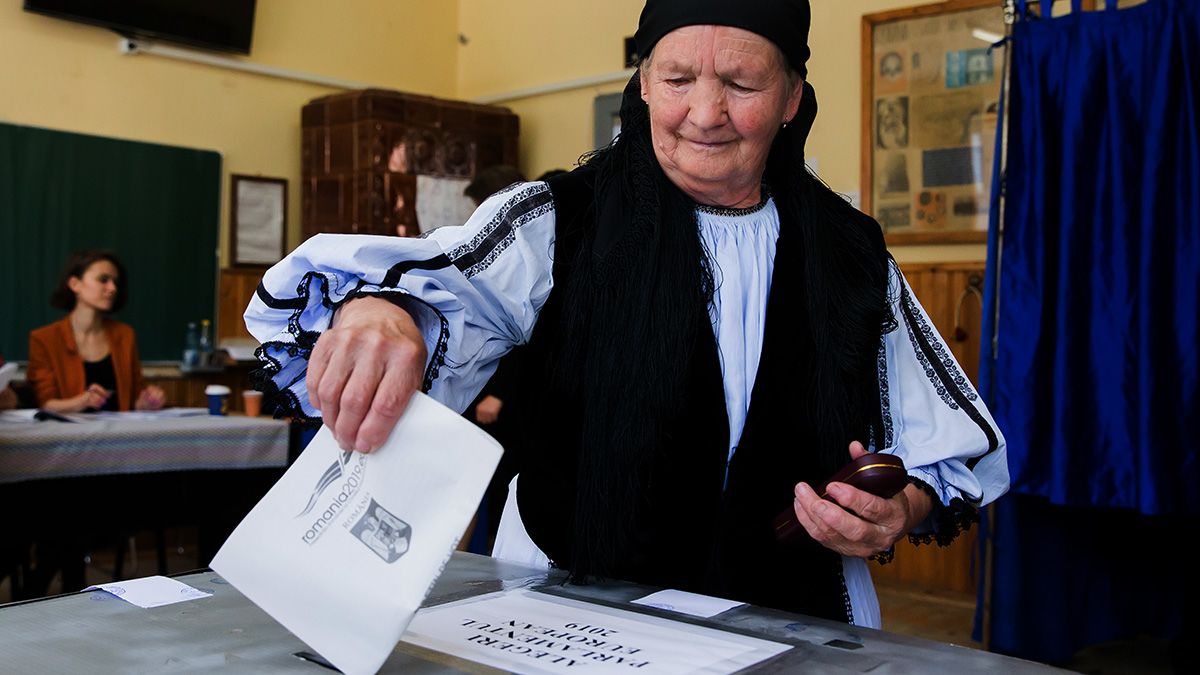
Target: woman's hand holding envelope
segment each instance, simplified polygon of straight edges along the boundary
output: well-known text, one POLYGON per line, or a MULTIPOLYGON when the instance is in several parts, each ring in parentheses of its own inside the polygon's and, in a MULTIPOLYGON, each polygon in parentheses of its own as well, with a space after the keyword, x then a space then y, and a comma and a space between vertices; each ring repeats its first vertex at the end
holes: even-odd
POLYGON ((427 358, 427 349, 418 326, 405 310, 384 299, 365 296, 349 301, 337 311, 330 329, 321 335, 314 348, 308 364, 307 389, 312 405, 321 411, 323 419, 342 449, 371 452, 383 443, 421 385, 427 358))

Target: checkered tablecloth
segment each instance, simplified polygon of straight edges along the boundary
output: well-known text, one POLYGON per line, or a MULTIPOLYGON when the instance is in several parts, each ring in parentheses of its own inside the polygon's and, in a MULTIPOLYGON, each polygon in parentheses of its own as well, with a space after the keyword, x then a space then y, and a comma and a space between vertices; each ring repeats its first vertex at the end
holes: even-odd
POLYGON ((54 478, 177 471, 282 467, 287 465, 289 432, 287 422, 273 419, 207 415, 154 419, 113 414, 90 421, 72 423, 51 421, 7 422, 0 424, 0 484, 54 478))

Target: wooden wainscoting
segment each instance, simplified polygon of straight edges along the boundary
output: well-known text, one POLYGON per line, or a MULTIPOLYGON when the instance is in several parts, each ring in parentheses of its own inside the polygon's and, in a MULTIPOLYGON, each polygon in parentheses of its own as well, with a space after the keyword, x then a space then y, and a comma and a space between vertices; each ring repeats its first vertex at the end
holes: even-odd
MULTIPOLYGON (((981 262, 901 264, 901 268, 915 294, 944 340, 973 383, 977 383, 982 312, 982 284, 985 263, 981 262)), ((964 593, 974 593, 978 584, 977 545, 977 526, 962 535, 949 548, 930 545, 914 546, 906 540, 897 544, 894 561, 886 565, 872 564, 872 575, 878 579, 898 582, 932 590, 946 590, 964 593)))
POLYGON ((217 333, 218 341, 223 338, 251 338, 245 326, 242 316, 264 273, 265 269, 247 268, 227 268, 220 270, 217 333))
POLYGON ((207 407, 207 398, 204 391, 208 384, 220 384, 229 387, 232 393, 228 400, 228 411, 235 413, 244 413, 244 407, 240 391, 252 388, 249 373, 259 366, 249 363, 239 363, 227 366, 221 372, 184 374, 176 367, 151 366, 144 369, 147 384, 154 384, 163 389, 169 406, 194 407, 207 407))

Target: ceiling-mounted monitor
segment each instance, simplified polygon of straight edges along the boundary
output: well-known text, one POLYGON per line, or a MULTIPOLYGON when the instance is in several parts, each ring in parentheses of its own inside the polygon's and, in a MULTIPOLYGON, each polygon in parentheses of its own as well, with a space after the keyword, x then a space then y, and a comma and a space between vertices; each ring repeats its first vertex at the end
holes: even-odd
POLYGON ((109 28, 125 36, 173 42, 205 49, 245 54, 250 54, 256 0, 24 0, 24 10, 59 18, 109 28))

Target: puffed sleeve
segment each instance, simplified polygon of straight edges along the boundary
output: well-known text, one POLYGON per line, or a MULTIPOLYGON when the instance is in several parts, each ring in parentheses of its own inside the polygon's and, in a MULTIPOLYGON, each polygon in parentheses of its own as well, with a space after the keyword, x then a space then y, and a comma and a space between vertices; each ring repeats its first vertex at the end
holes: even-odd
POLYGON ((911 479, 934 498, 934 508, 928 520, 909 534, 914 541, 949 543, 958 533, 977 518, 977 510, 1006 492, 1009 482, 1005 441, 994 420, 920 305, 894 261, 890 265, 889 294, 894 328, 882 336, 878 364, 884 438, 875 441, 880 451, 902 456, 911 479))
POLYGON ((262 344, 258 354, 264 365, 258 383, 277 404, 308 419, 320 416, 308 401, 305 380, 307 361, 319 335, 328 328, 334 311, 347 300, 360 294, 377 294, 403 306, 412 314, 425 335, 430 358, 423 387, 433 397, 455 410, 463 411, 495 370, 495 362, 514 345, 526 342, 551 289, 555 222, 552 195, 544 181, 512 185, 486 200, 463 226, 439 228, 420 238, 322 234, 312 237, 268 271, 244 314, 247 328, 262 344))

